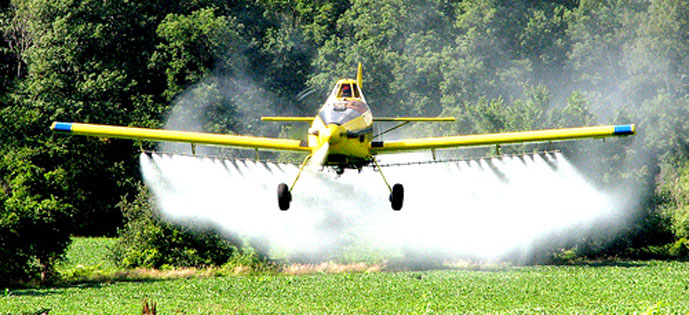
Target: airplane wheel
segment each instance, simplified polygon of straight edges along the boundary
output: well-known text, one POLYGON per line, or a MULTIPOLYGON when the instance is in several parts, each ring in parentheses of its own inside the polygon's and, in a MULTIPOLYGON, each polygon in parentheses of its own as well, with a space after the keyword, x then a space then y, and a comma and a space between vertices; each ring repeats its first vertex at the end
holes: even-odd
POLYGON ((291 193, 287 185, 283 183, 282 183, 278 185, 277 193, 278 195, 278 203, 280 210, 285 211, 289 209, 292 198, 291 193))
POLYGON ((403 204, 404 196, 404 189, 402 185, 398 183, 393 186, 392 189, 389 199, 391 203, 391 206, 393 210, 398 211, 402 208, 403 204))

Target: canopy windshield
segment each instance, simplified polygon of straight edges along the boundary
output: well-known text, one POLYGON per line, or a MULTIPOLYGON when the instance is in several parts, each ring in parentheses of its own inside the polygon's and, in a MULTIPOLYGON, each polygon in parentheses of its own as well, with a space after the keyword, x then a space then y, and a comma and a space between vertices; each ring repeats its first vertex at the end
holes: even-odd
POLYGON ((364 103, 359 101, 343 101, 339 102, 335 102, 327 104, 320 109, 319 116, 326 125, 331 124, 341 125, 354 119, 362 115, 369 110, 368 106, 364 103))

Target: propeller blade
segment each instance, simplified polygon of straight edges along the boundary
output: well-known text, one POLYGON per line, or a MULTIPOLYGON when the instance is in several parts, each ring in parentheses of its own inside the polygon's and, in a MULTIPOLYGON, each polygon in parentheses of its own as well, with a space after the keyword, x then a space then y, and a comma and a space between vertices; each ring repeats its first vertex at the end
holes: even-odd
POLYGON ((324 164, 326 160, 329 149, 329 144, 330 143, 326 142, 314 153, 309 162, 309 165, 313 167, 322 167, 324 164))

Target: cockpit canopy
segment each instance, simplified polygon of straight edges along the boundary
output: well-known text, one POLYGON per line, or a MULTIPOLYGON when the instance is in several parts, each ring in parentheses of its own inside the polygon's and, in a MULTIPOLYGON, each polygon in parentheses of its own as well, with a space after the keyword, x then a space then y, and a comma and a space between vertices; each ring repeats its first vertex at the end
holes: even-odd
POLYGON ((333 101, 333 99, 339 99, 356 98, 366 102, 356 81, 348 79, 342 79, 344 80, 339 80, 333 89, 329 98, 328 101, 333 101))
POLYGON ((370 110, 366 103, 364 98, 355 80, 344 79, 337 82, 326 103, 319 111, 319 116, 325 124, 334 124, 341 125, 362 115, 370 110))
POLYGON ((338 101, 326 104, 319 110, 319 116, 326 125, 333 124, 341 125, 354 119, 362 115, 370 110, 366 104, 357 100, 347 100, 345 101, 338 101))

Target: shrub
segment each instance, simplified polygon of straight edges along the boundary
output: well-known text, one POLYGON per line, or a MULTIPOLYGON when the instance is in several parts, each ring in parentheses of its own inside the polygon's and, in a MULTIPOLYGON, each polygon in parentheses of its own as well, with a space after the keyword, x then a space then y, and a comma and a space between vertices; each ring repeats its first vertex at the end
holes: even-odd
POLYGON ((126 221, 124 228, 119 231, 119 240, 113 250, 113 257, 116 263, 123 267, 134 267, 157 268, 164 266, 183 267, 221 265, 228 261, 237 250, 236 246, 231 242, 220 237, 210 227, 195 229, 184 227, 192 224, 176 225, 164 220, 155 210, 155 206, 147 189, 141 183, 138 188, 138 194, 132 201, 128 201, 124 197, 118 206, 122 211, 126 221))
POLYGON ((659 209, 660 215, 665 221, 675 238, 676 242, 669 245, 669 251, 671 256, 678 257, 678 256, 687 257, 688 254, 685 240, 689 238, 689 162, 677 162, 662 164, 657 193, 657 197, 660 201, 659 209))
POLYGON ((54 267, 56 262, 62 258, 70 240, 72 207, 54 196, 55 190, 66 186, 61 168, 50 171, 36 165, 33 160, 42 154, 36 150, 15 148, 2 153, 0 163, 0 283, 14 284, 29 281, 51 281, 55 275, 54 267))

